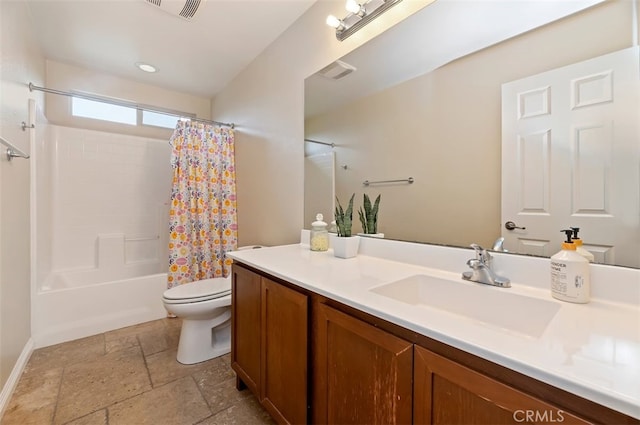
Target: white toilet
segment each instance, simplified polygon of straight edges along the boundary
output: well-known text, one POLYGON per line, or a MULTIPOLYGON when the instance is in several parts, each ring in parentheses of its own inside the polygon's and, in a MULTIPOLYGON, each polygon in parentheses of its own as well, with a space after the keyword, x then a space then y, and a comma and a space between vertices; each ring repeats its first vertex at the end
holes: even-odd
POLYGON ((163 295, 163 302, 166 310, 183 319, 177 355, 178 362, 185 364, 193 364, 208 360, 229 353, 231 346, 231 276, 224 278, 216 278, 197 281, 177 286, 165 291, 163 295))
MULTIPOLYGON (((180 285, 167 290, 163 294, 163 302, 166 310, 182 319, 182 325, 177 356, 178 363, 191 364, 202 362, 229 353, 231 349, 231 276, 224 278, 212 278, 180 285)), ((242 250, 262 248, 261 244, 237 248, 242 250)))

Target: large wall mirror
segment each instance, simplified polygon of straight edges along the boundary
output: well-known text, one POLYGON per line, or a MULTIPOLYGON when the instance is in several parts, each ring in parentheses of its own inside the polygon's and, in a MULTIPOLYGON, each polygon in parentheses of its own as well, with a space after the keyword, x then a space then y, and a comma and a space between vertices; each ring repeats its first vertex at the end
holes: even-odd
MULTIPOLYGON (((466 247, 475 242, 489 249, 503 236, 503 248, 510 252, 546 256, 558 252, 565 227, 578 227, 586 247, 594 253, 597 262, 640 268, 640 167, 637 0, 579 1, 476 1, 438 0, 305 80, 305 139, 336 145, 305 142, 305 224, 310 225, 318 211, 331 218, 335 195, 345 204, 354 192, 358 208, 364 194, 382 197, 377 227, 387 238, 466 247), (506 220, 526 229, 505 229, 506 220), (363 185, 364 181, 382 182, 390 180, 398 182, 363 185)), ((360 232, 356 213, 353 232, 360 232)))

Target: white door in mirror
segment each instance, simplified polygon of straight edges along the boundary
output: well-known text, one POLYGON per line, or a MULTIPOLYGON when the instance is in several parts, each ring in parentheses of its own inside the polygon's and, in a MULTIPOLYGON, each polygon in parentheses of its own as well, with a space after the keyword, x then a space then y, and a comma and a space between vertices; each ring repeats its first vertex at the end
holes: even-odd
POLYGON ((558 251, 562 240, 561 230, 570 227, 579 227, 584 247, 595 256, 595 262, 640 267, 640 198, 640 142, 638 115, 640 111, 640 91, 639 50, 637 46, 504 84, 502 90, 502 222, 513 221, 525 229, 501 229, 505 248, 512 252, 548 256, 558 251))

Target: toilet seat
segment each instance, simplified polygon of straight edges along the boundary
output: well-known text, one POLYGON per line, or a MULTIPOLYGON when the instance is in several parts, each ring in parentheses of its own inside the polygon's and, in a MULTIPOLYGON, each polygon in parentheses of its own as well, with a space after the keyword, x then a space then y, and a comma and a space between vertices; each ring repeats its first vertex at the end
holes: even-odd
POLYGON ((163 294, 163 301, 167 304, 180 304, 200 302, 224 297, 231 294, 231 280, 228 276, 227 278, 217 278, 207 279, 180 285, 167 290, 163 294))

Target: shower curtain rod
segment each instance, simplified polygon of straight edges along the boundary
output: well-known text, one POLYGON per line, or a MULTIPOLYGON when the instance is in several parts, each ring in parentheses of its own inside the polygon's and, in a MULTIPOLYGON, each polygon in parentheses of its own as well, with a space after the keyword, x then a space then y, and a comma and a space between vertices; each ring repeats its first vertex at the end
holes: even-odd
POLYGON ((69 92, 37 86, 30 82, 28 85, 30 92, 35 90, 47 93, 66 96, 73 97, 121 106, 125 107, 129 107, 146 111, 151 112, 174 116, 181 118, 187 118, 193 121, 206 123, 229 127, 232 129, 236 128, 234 123, 228 123, 198 118, 189 114, 182 113, 175 111, 147 105, 143 105, 132 102, 94 95, 79 93, 69 92))

